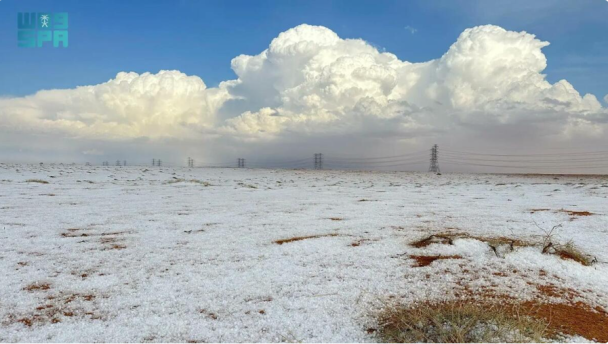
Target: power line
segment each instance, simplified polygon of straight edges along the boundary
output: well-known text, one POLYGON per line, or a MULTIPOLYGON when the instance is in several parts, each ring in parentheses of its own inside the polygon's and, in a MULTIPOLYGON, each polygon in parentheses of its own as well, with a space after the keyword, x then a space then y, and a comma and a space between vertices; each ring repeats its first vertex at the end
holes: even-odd
POLYGON ((524 157, 531 157, 554 156, 559 156, 578 155, 576 156, 585 155, 608 155, 608 151, 602 151, 582 152, 554 153, 532 154, 499 154, 481 153, 467 152, 448 149, 444 149, 445 152, 464 154, 472 155, 487 156, 501 156, 524 157))

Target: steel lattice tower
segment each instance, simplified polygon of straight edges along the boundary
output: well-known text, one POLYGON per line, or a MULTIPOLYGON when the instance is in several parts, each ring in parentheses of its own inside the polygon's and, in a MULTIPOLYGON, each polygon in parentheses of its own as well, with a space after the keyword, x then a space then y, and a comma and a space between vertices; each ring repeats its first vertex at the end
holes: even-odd
POLYGON ((430 163, 429 172, 440 173, 440 170, 438 162, 438 145, 436 144, 432 147, 431 152, 431 156, 430 163))
POLYGON ((314 156, 314 169, 322 169, 323 167, 323 154, 321 153, 315 153, 314 156))

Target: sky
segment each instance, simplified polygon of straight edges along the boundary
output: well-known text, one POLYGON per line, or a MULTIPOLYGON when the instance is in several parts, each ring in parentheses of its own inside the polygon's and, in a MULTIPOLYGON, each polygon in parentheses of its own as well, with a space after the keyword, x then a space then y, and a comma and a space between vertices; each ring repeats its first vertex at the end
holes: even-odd
POLYGON ((264 159, 299 157, 317 150, 340 156, 380 156, 417 151, 434 143, 470 150, 519 152, 533 150, 541 155, 559 148, 590 152, 607 143, 608 47, 608 2, 603 0, 551 1, 151 1, 56 1, 0 0, 0 156, 7 160, 67 160, 75 162, 125 159, 146 161, 155 154, 177 163, 190 154, 200 161, 224 161, 243 154, 264 159), (17 12, 69 12, 69 48, 18 48, 17 44, 17 12))

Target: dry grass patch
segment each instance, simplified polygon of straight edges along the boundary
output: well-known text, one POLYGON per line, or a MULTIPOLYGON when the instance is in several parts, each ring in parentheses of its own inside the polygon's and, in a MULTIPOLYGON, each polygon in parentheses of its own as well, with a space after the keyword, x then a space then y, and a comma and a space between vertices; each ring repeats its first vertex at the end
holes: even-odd
POLYGON ((577 262, 585 266, 591 266, 598 260, 594 257, 584 253, 577 248, 572 241, 570 241, 563 245, 561 244, 553 244, 553 237, 550 231, 545 237, 542 250, 542 254, 551 254, 559 256, 562 260, 572 260, 577 262))
POLYGON ((522 314, 511 312, 508 308, 497 305, 462 301, 435 303, 423 303, 408 307, 389 307, 380 314, 378 335, 385 342, 444 342, 455 343, 478 342, 539 342, 544 341, 548 326, 547 322, 522 314))
POLYGON ((410 255, 409 258, 414 259, 416 263, 413 267, 423 267, 428 266, 432 263, 437 260, 454 259, 462 259, 463 257, 458 255, 442 256, 438 255, 430 256, 410 255))
POLYGON ((172 184, 184 182, 185 183, 192 183, 199 184, 206 187, 211 185, 210 183, 196 179, 191 179, 175 178, 164 183, 167 184, 172 184))
POLYGON ((559 255, 560 258, 566 260, 572 260, 577 262, 585 266, 591 266, 595 262, 595 258, 588 255, 579 250, 572 242, 568 242, 567 244, 558 246, 556 250, 555 254, 559 255))
POLYGON ((435 243, 447 245, 453 245, 453 240, 456 236, 453 234, 434 234, 411 243, 410 245, 417 248, 423 248, 435 243))
POLYGON ((411 246, 418 248, 423 248, 433 244, 452 245, 454 240, 459 239, 473 239, 487 243, 496 252, 496 248, 502 245, 507 245, 511 247, 511 249, 515 247, 524 247, 535 246, 534 243, 518 239, 514 239, 506 237, 487 237, 475 236, 464 233, 441 233, 437 234, 434 234, 410 243, 411 246))
POLYGON ((4 325, 9 325, 13 323, 20 323, 28 327, 50 323, 59 323, 66 318, 77 317, 89 317, 92 319, 101 319, 101 316, 85 309, 91 307, 86 307, 85 302, 90 302, 94 300, 95 296, 91 294, 83 294, 74 293, 70 294, 62 294, 54 296, 48 296, 45 303, 38 306, 30 312, 21 315, 9 314, 3 322, 4 325))
POLYGON ((49 182, 44 180, 38 179, 29 179, 25 181, 28 183, 34 183, 45 184, 49 184, 49 182))
POLYGON ((550 209, 544 208, 537 208, 535 209, 530 209, 530 213, 533 214, 537 212, 541 212, 550 211, 550 209))
MULTIPOLYGON (((555 213, 565 213, 569 215, 570 216, 589 216, 594 215, 596 214, 588 211, 578 211, 563 209, 563 208, 558 210, 552 211, 555 213)), ((533 214, 537 212, 542 212, 551 211, 551 209, 543 208, 538 208, 536 209, 530 209, 530 213, 533 214)))
POLYGON ((310 239, 325 237, 334 237, 339 235, 335 233, 330 234, 318 235, 306 236, 294 237, 286 239, 282 239, 274 241, 275 244, 282 245, 286 243, 290 243, 292 242, 310 239))

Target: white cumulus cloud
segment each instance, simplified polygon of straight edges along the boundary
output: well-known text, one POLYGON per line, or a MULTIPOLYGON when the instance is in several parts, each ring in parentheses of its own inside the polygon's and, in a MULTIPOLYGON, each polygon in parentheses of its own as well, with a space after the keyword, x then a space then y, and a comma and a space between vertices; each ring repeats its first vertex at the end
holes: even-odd
POLYGON ((0 99, 0 130, 61 133, 73 137, 104 139, 113 139, 147 137, 152 138, 173 137, 183 135, 192 127, 212 128, 215 119, 214 115, 217 110, 229 96, 223 87, 208 89, 202 80, 196 76, 189 76, 177 71, 161 71, 156 74, 145 73, 141 74, 120 72, 114 79, 98 85, 78 87, 74 89, 40 91, 33 95, 24 97, 0 99))
POLYGON ((440 132, 458 134, 471 131, 501 133, 507 137, 511 131, 522 134, 521 127, 535 125, 540 129, 534 135, 552 135, 571 140, 577 137, 605 137, 608 112, 592 94, 581 95, 566 79, 552 84, 542 74, 548 63, 542 49, 549 44, 526 32, 513 32, 491 24, 465 30, 441 57, 422 63, 409 63, 388 52, 380 51, 362 39, 342 38, 328 28, 304 24, 280 33, 259 55, 238 55, 230 63, 238 79, 222 82, 219 87, 207 88, 202 79, 176 71, 161 71, 156 74, 118 73, 115 78, 101 84, 61 90, 43 90, 29 96, 0 99, 0 132, 52 135, 96 141, 146 138, 152 140, 170 139, 174 140, 219 138, 223 140, 279 141, 287 137, 319 135, 346 135, 382 137, 389 139, 424 137, 440 132))

